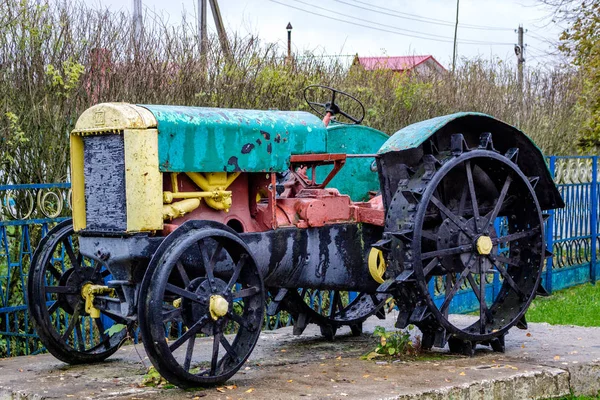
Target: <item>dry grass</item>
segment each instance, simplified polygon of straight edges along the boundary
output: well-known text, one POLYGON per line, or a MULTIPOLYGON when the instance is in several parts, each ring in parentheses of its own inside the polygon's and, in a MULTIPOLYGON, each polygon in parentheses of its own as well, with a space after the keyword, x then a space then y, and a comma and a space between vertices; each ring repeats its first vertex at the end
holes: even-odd
POLYGON ((68 133, 83 110, 94 103, 112 101, 246 108, 307 109, 302 97, 302 89, 309 84, 318 83, 335 86, 358 96, 367 106, 366 125, 391 133, 410 123, 457 111, 478 111, 490 114, 520 127, 534 139, 547 154, 570 154, 575 152, 576 136, 582 122, 575 104, 580 91, 580 79, 571 71, 546 72, 529 70, 523 90, 518 87, 514 70, 503 62, 478 60, 464 61, 455 73, 433 78, 393 74, 388 71, 370 72, 346 68, 334 58, 300 57, 293 63, 286 63, 278 46, 262 43, 257 37, 231 37, 233 56, 229 61, 223 56, 215 39, 211 38, 207 59, 200 60, 195 25, 184 19, 176 26, 157 15, 146 15, 143 37, 135 41, 129 14, 92 10, 79 1, 41 3, 31 0, 0 0, 0 149, 3 165, 0 183, 46 182, 65 181, 68 169, 68 133))

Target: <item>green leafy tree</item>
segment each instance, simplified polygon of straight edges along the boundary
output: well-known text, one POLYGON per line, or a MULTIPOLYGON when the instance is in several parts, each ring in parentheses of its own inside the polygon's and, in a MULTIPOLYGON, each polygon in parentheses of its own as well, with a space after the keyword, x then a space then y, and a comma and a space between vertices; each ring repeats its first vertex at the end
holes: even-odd
POLYGON ((580 150, 587 151, 600 148, 600 0, 543 0, 544 3, 552 7, 554 12, 554 21, 566 22, 568 27, 561 33, 559 49, 571 59, 572 64, 579 69, 583 77, 582 91, 578 103, 585 119, 579 142, 580 150))

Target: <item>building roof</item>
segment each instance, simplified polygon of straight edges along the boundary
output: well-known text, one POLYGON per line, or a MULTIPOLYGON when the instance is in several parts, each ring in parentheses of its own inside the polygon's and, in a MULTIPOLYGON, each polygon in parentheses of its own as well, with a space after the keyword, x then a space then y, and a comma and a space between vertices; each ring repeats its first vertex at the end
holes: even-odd
POLYGON ((430 59, 437 64, 444 70, 446 69, 431 55, 421 55, 419 56, 405 56, 383 57, 356 57, 355 62, 362 66, 367 70, 384 69, 389 69, 395 71, 400 71, 409 70, 430 59))

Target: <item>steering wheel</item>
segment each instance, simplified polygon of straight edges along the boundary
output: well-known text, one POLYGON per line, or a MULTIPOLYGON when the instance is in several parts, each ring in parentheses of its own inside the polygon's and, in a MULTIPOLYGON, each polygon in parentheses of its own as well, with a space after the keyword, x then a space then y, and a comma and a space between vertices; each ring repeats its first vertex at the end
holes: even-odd
POLYGON ((335 120, 337 123, 349 125, 360 124, 364 118, 365 114, 365 109, 362 103, 352 95, 330 87, 322 85, 310 85, 304 89, 304 99, 313 111, 314 111, 328 122, 330 117, 339 114, 352 121, 354 123, 348 123, 335 120), (362 111, 360 118, 350 115, 342 110, 340 108, 336 102, 336 95, 345 96, 358 103, 362 111), (317 88, 325 89, 331 92, 331 100, 325 103, 320 103, 309 100, 307 94, 312 90, 317 88))

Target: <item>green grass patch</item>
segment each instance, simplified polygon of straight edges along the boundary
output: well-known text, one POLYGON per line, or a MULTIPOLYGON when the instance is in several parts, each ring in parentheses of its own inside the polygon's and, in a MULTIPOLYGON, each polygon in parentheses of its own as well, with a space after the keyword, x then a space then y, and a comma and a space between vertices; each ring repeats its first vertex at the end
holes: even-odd
POLYGON ((535 299, 527 312, 526 317, 528 322, 545 322, 555 325, 575 325, 587 327, 591 327, 600 326, 600 285, 585 284, 579 286, 555 292, 550 297, 538 297, 535 299))

